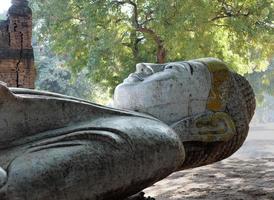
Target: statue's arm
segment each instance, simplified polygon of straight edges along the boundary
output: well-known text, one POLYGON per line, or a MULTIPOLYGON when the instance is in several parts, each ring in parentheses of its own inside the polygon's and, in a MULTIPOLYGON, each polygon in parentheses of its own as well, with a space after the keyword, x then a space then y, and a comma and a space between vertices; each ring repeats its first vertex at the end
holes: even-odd
MULTIPOLYGON (((50 198, 62 200, 67 200, 68 195, 72 199, 95 199, 99 196, 108 199, 124 197, 139 191, 147 187, 177 170, 182 164, 184 160, 184 148, 178 136, 170 127, 155 119, 118 113, 101 115, 90 108, 89 112, 82 112, 84 116, 93 113, 91 119, 73 123, 64 127, 25 135, 6 146, 2 146, 2 152, 0 160, 7 160, 7 156, 11 158, 0 176, 3 180, 0 191, 0 199, 9 200, 18 198, 31 200, 37 199, 41 200, 50 198)), ((38 108, 44 109, 48 102, 44 100, 32 98, 18 97, 6 90, 7 94, 12 96, 4 102, 4 106, 17 105, 16 109, 28 105, 26 109, 32 109, 34 105, 23 104, 32 100, 38 108)), ((81 105, 77 102, 77 107, 81 110, 86 108, 86 104, 81 105)), ((53 99, 55 106, 59 106, 59 99, 53 99)), ((66 107, 70 105, 76 105, 62 100, 66 107)), ((68 107, 69 110, 76 110, 72 107, 68 107)), ((7 113, 13 116, 12 110, 7 113)), ((50 112, 50 106, 47 111, 50 112)), ((25 127, 21 127, 23 131, 25 127)))

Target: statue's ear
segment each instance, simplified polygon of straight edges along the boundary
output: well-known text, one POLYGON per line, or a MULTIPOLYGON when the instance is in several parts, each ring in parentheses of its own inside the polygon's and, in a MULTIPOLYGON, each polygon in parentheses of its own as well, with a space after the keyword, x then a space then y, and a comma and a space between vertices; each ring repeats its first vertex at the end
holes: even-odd
POLYGON ((0 103, 8 102, 9 101, 15 99, 15 97, 13 93, 9 90, 6 83, 0 81, 0 103))
POLYGON ((212 142, 218 142, 227 141, 231 139, 236 133, 236 130, 235 125, 232 119, 227 113, 221 112, 217 112, 215 113, 211 113, 193 118, 191 118, 187 123, 181 124, 184 122, 179 122, 173 125, 172 126, 172 127, 180 136, 183 142, 185 141, 189 141, 212 142))

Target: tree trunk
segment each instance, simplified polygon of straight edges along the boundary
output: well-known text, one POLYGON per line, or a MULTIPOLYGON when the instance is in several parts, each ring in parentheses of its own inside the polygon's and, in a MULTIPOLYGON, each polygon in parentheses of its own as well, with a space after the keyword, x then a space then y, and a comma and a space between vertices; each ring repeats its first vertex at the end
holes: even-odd
POLYGON ((166 50, 163 45, 163 44, 159 45, 158 44, 157 53, 157 63, 165 63, 166 61, 166 50))

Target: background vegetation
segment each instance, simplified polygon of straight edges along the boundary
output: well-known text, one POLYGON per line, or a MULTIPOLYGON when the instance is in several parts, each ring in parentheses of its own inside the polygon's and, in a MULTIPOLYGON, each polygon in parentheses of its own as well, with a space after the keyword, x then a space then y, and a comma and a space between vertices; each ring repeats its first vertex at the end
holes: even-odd
POLYGON ((108 99, 116 86, 135 68, 135 64, 139 62, 164 62, 197 58, 202 57, 216 57, 225 61, 232 69, 245 76, 252 82, 257 94, 259 105, 268 105, 266 96, 274 95, 274 67, 270 65, 273 57, 274 41, 274 5, 273 0, 126 0, 30 0, 33 13, 35 28, 34 27, 35 48, 39 77, 37 84, 39 88, 95 100, 102 103, 102 99, 108 99))

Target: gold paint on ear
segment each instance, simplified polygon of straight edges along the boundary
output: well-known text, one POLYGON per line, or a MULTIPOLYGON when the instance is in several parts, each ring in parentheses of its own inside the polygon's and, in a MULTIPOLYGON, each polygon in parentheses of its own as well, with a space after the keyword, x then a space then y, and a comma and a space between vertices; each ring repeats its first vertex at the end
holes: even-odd
POLYGON ((198 131, 200 135, 204 136, 203 139, 204 142, 228 141, 229 140, 233 137, 236 132, 236 127, 232 119, 227 113, 223 112, 216 112, 211 115, 199 117, 196 121, 196 127, 200 130, 198 131))
POLYGON ((227 81, 229 80, 229 72, 226 70, 221 70, 219 71, 211 72, 212 76, 212 87, 210 92, 209 97, 207 104, 207 108, 212 111, 222 111, 225 109, 226 103, 226 99, 224 99, 225 94, 224 93, 224 85, 227 85, 227 81))
POLYGON ((214 113, 210 113, 202 115, 186 120, 185 119, 176 123, 171 126, 176 133, 180 136, 182 142, 191 141, 196 141, 209 143, 212 142, 222 142, 230 140, 236 133, 236 128, 231 116, 224 112, 216 112, 214 113))
POLYGON ((207 107, 209 110, 217 112, 218 111, 224 111, 224 110, 226 106, 226 99, 229 81, 230 81, 230 73, 226 64, 220 60, 219 59, 211 58, 202 58, 200 59, 194 60, 200 62, 207 66, 212 76, 212 82, 211 89, 208 100, 207 105, 207 107))

